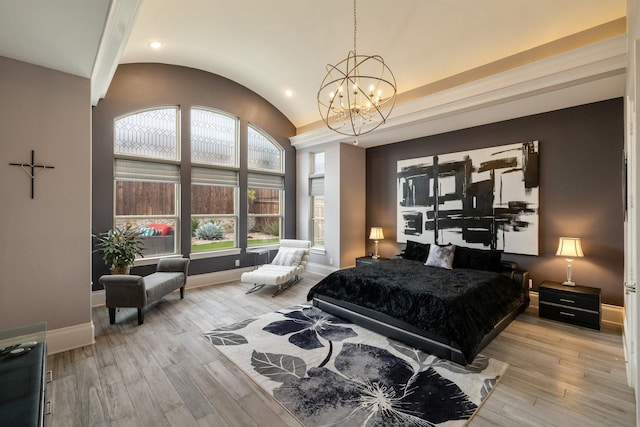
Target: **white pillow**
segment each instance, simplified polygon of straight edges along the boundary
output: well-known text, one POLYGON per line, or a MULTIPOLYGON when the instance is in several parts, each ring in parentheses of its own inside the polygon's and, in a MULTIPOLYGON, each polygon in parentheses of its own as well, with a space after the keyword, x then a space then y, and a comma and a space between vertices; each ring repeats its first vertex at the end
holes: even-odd
POLYGON ((279 249, 271 264, 275 265, 288 266, 295 266, 299 265, 302 259, 306 252, 306 249, 294 248, 290 248, 286 247, 279 249))
POLYGON ((432 244, 430 248, 428 258, 424 265, 448 269, 452 269, 452 265, 454 257, 455 249, 455 245, 441 246, 436 245, 432 244))

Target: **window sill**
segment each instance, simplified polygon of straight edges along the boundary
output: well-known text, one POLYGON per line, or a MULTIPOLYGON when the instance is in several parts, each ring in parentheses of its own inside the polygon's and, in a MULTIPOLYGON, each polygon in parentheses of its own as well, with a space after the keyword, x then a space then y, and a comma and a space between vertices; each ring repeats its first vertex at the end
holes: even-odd
POLYGON ((267 245, 263 245, 251 246, 247 247, 246 252, 249 253, 260 253, 265 251, 270 250, 278 249, 280 245, 278 244, 271 244, 267 245))
POLYGON ((324 248, 311 247, 310 249, 310 253, 314 254, 325 255, 326 253, 326 249, 324 248))
POLYGON ((134 267, 150 265, 156 264, 160 259, 167 258, 182 258, 182 254, 159 254, 134 260, 134 267))
POLYGON ((222 250, 210 251, 194 252, 190 254, 189 259, 196 259, 215 258, 217 257, 239 255, 241 252, 241 248, 233 248, 231 249, 226 249, 222 250))

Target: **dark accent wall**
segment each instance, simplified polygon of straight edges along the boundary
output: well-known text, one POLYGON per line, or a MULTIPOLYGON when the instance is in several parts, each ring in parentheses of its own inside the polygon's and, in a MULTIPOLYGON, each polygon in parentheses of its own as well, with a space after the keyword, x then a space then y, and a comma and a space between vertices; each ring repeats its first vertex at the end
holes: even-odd
POLYGON ((367 149, 367 223, 365 227, 380 226, 384 228, 385 240, 380 243, 381 256, 394 256, 405 246, 396 242, 396 164, 399 160, 535 140, 539 140, 540 162, 539 256, 503 254, 503 259, 512 260, 531 272, 535 289, 544 280, 564 281, 566 277, 566 260, 555 255, 559 236, 581 237, 585 257, 574 260, 572 277, 577 284, 602 288, 602 299, 605 304, 623 305, 623 259, 624 251, 622 187, 622 155, 624 143, 623 100, 619 98, 595 103, 393 144, 367 149))
MULTIPOLYGON (((92 175, 93 179, 92 216, 92 232, 105 231, 113 226, 113 131, 115 118, 148 107, 168 105, 177 105, 181 108, 182 123, 189 123, 190 107, 195 106, 212 107, 237 116, 240 120, 241 159, 246 159, 247 124, 251 123, 271 135, 285 150, 285 218, 283 238, 296 238, 295 170, 296 166, 295 150, 287 139, 295 134, 295 127, 282 113, 260 96, 245 87, 223 77, 191 68, 161 64, 128 64, 119 66, 106 95, 93 110, 92 175)), ((200 274, 237 268, 234 261, 239 258, 242 268, 253 264, 253 257, 244 254, 192 260, 189 274, 200 274)), ((190 229, 188 185, 190 174, 187 168, 182 168, 183 195, 182 216, 182 231, 180 245, 183 254, 188 254, 190 245, 190 229)), ((246 193, 247 165, 241 161, 240 176, 241 190, 240 194, 239 213, 247 211, 246 193)), ((92 272, 94 289, 100 289, 97 279, 108 271, 99 254, 94 254, 92 272)), ((189 158, 190 131, 189 126, 181 126, 181 136, 183 165, 188 164, 185 160, 189 158)), ((238 223, 239 245, 246 245, 247 225, 245 216, 240 214, 238 223)), ((141 266, 134 269, 132 274, 147 274, 155 270, 155 266, 141 266)))

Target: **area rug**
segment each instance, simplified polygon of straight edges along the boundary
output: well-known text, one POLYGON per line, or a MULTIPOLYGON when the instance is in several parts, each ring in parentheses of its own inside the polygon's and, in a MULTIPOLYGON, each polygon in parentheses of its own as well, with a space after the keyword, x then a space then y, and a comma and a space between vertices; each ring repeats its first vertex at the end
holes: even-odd
POLYGON ((299 305, 203 333, 208 340, 307 427, 318 426, 464 426, 488 396, 508 367, 505 363, 479 355, 472 364, 465 367, 435 357, 338 318, 309 305, 299 305))

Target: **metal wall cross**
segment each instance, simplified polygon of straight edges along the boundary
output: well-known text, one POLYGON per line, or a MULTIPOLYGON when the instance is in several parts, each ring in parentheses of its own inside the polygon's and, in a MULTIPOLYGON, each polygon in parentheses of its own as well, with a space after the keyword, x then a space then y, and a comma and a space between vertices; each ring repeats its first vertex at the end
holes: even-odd
POLYGON ((35 177, 45 170, 48 169, 54 169, 54 166, 51 166, 43 164, 36 164, 34 150, 31 150, 31 161, 29 164, 25 163, 8 163, 14 166, 19 166, 28 174, 31 179, 31 199, 34 199, 34 183, 35 177))

